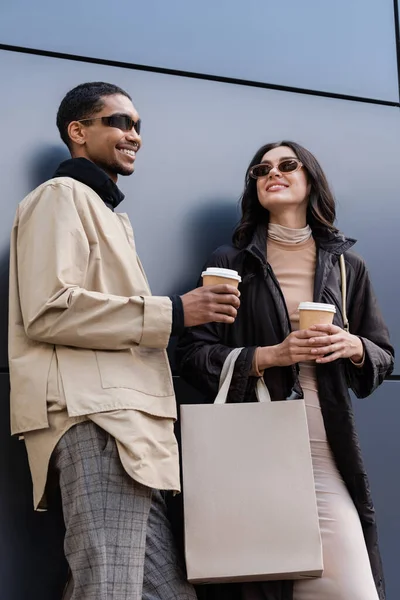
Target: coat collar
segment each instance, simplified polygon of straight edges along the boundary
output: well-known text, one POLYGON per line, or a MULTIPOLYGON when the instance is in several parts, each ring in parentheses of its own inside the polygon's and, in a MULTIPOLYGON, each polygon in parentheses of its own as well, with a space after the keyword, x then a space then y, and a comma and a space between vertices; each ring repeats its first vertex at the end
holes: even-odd
MULTIPOLYGON (((335 232, 328 232, 322 229, 313 229, 313 234, 318 250, 321 250, 325 253, 338 257, 347 251, 356 243, 355 239, 346 237, 341 231, 335 232)), ((266 264, 267 230, 267 226, 264 224, 257 227, 250 242, 245 250, 260 260, 264 264, 266 264)))
MULTIPOLYGON (((318 302, 321 298, 330 272, 338 261, 339 256, 349 250, 356 242, 356 240, 345 236, 340 232, 327 232, 323 230, 313 229, 313 235, 317 248, 317 259, 314 283, 314 301, 318 302)), ((268 278, 268 266, 266 253, 267 243, 267 227, 261 224, 256 230, 250 243, 244 250, 256 258, 261 265, 266 278, 268 278)))
POLYGON ((53 177, 70 177, 92 188, 100 197, 109 209, 113 210, 124 200, 124 195, 117 186, 103 170, 94 163, 85 158, 72 158, 61 163, 55 173, 53 177))

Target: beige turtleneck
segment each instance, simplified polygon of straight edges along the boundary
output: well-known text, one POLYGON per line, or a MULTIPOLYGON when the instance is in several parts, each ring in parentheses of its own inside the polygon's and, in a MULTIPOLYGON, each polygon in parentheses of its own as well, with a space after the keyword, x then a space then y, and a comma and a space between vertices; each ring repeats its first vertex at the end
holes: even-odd
POLYGON ((267 246, 267 254, 268 260, 280 285, 287 306, 292 329, 297 330, 299 326, 299 319, 298 306, 300 302, 313 301, 314 279, 316 264, 316 246, 309 226, 302 229, 291 229, 275 224, 271 224, 268 231, 267 246))
MULTIPOLYGON (((268 260, 280 285, 287 307, 293 331, 299 329, 299 319, 298 306, 301 301, 313 301, 314 278, 316 263, 316 246, 312 234, 310 226, 300 229, 292 229, 276 224, 270 224, 268 229, 267 246, 267 254, 268 260)), ((258 348, 254 357, 252 375, 257 376, 262 376, 262 372, 258 368, 258 348)))

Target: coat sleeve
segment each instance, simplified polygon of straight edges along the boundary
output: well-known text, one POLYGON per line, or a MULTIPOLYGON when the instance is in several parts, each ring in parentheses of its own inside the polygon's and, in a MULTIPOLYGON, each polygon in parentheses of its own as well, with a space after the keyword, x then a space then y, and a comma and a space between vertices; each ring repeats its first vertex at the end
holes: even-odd
POLYGON ((394 360, 394 350, 390 342, 388 329, 384 321, 376 299, 365 263, 359 258, 359 263, 355 268, 355 281, 349 307, 349 314, 350 332, 361 339, 365 354, 364 362, 362 367, 357 367, 350 361, 346 362, 347 377, 349 386, 359 398, 367 397, 374 391, 393 370, 394 360))
MULTIPOLYGON (((176 350, 176 359, 178 371, 182 378, 205 395, 206 401, 213 402, 218 392, 220 375, 224 362, 231 351, 239 345, 234 343, 234 324, 230 325, 215 323, 210 323, 205 325, 188 328, 180 338, 176 350)), ((251 376, 254 354, 257 347, 244 347, 236 362, 235 368, 228 398, 228 402, 242 402, 248 399, 255 387, 257 379, 251 376)), ((205 264, 204 269, 210 266, 230 268, 226 256, 217 250, 205 264)))
POLYGON ((172 306, 170 298, 137 296, 125 297, 85 290, 85 281, 89 264, 90 248, 86 233, 75 203, 72 189, 62 184, 48 184, 32 207, 20 209, 16 243, 18 289, 24 328, 28 337, 39 342, 102 350, 121 350, 137 345, 153 348, 167 348, 172 324, 172 306))

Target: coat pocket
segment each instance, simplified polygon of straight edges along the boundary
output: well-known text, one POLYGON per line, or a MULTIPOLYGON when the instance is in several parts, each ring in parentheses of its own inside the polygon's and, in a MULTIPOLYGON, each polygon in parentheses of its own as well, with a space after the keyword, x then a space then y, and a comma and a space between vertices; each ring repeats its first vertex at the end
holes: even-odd
POLYGON ((166 351, 161 349, 155 349, 137 346, 129 350, 117 351, 95 351, 100 375, 101 384, 104 389, 117 388, 128 388, 151 396, 162 397, 170 396, 174 394, 171 372, 166 351))

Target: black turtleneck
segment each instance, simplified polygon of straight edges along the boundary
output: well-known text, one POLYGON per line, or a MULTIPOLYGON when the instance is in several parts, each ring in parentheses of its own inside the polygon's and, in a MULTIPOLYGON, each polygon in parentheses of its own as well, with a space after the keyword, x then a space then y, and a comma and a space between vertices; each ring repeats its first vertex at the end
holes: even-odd
MULTIPOLYGON (((108 208, 113 211, 124 199, 124 195, 104 170, 88 159, 82 157, 69 159, 61 163, 55 173, 53 177, 69 177, 81 182, 91 188, 103 201, 108 208)), ((184 314, 182 301, 180 295, 174 295, 170 297, 172 304, 172 327, 171 336, 177 336, 184 332, 184 314)))
POLYGON ((92 188, 100 197, 109 209, 113 211, 124 199, 124 195, 117 186, 105 172, 105 171, 89 160, 85 158, 72 158, 61 163, 55 173, 53 177, 70 177, 92 188))

